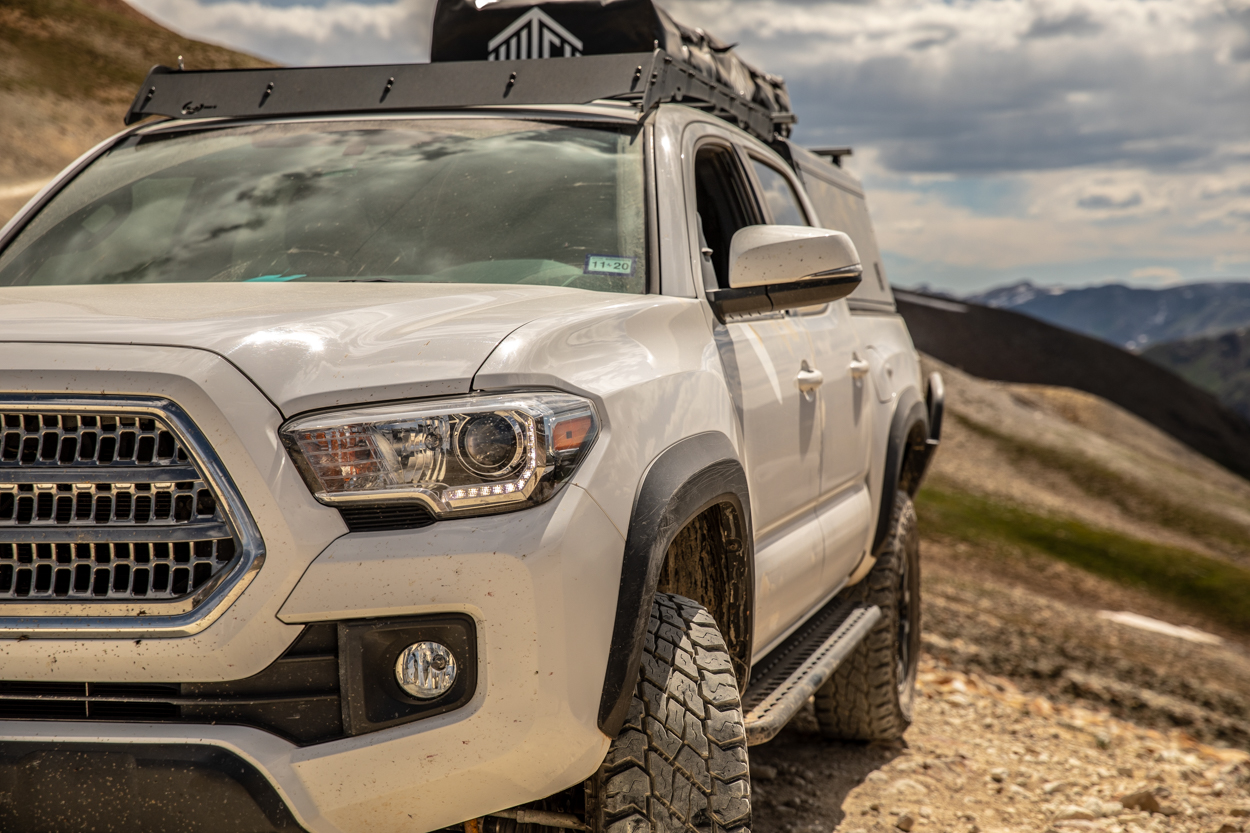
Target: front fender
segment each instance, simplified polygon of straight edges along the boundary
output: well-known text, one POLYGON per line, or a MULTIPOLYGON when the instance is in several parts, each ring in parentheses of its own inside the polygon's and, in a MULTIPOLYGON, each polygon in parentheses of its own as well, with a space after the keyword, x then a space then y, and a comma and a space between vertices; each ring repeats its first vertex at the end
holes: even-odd
MULTIPOLYGON (((649 467, 637 493, 626 540, 610 655, 605 675, 598 720, 601 731, 614 738, 626 719, 637 676, 652 605, 664 559, 675 537, 688 522, 716 503, 731 503, 742 520, 744 546, 738 556, 744 568, 746 586, 754 587, 750 509, 746 475, 727 436, 709 432, 685 439, 666 449, 649 467)), ((751 633, 750 595, 740 614, 740 632, 751 633)))
POLYGON ((914 388, 905 388, 899 395, 890 427, 883 475, 879 514, 871 551, 874 557, 879 554, 889 534, 896 495, 902 481, 903 466, 907 458, 910 446, 915 445, 916 429, 920 428, 919 443, 923 452, 925 440, 929 437, 929 412, 925 402, 914 388))

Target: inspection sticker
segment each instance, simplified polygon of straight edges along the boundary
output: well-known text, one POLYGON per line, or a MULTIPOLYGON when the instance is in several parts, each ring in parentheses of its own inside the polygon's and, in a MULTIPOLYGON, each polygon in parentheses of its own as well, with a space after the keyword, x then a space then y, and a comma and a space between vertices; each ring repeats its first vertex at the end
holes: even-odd
POLYGON ((630 275, 634 273, 636 258, 630 257, 591 254, 587 256, 583 274, 615 276, 630 275))

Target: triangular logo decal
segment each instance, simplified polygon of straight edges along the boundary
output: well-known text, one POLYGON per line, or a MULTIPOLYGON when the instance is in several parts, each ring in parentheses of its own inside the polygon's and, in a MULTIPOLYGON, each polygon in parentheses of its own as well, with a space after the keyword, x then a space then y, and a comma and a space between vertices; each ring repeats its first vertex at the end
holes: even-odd
POLYGON ((507 60, 581 56, 584 43, 536 6, 515 21, 491 40, 488 45, 488 60, 507 60))

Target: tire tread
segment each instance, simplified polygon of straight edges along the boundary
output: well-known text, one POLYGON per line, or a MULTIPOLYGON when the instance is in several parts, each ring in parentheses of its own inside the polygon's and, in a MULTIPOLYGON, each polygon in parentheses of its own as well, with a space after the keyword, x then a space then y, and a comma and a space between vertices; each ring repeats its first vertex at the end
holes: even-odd
MULTIPOLYGON (((895 655, 898 626, 897 592, 904 560, 916 545, 917 519, 913 503, 906 493, 900 492, 896 498, 890 536, 873 568, 856 589, 861 604, 880 606, 883 614, 881 619, 814 697, 817 722, 823 735, 832 739, 860 741, 886 741, 899 739, 910 725, 910 717, 900 700, 898 675, 895 655)), ((917 595, 911 603, 920 605, 917 595)))
POLYGON ((623 729, 613 743, 600 770, 587 785, 595 813, 595 829, 607 833, 750 833, 750 790, 746 740, 737 683, 725 643, 711 615, 696 602, 678 595, 661 593, 656 595, 645 644, 638 687, 623 729))

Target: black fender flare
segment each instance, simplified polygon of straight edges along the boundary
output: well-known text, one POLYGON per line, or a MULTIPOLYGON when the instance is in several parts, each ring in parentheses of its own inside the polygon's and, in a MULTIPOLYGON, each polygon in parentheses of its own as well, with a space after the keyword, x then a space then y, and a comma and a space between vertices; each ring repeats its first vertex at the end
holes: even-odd
POLYGON ((616 737, 624 724, 635 687, 651 609, 666 554, 675 537, 688 522, 713 505, 730 502, 742 518, 748 606, 744 613, 749 624, 754 590, 754 558, 746 474, 729 439, 722 433, 709 432, 682 439, 659 454, 650 464, 637 491, 626 537, 614 625, 598 715, 598 727, 609 737, 616 737))
POLYGON ((934 372, 929 375, 926 402, 929 420, 929 433, 923 463, 918 472, 916 486, 917 490, 927 472, 940 443, 942 425, 944 416, 945 396, 945 389, 943 380, 939 372, 934 372))
MULTIPOLYGON (((924 439, 929 438, 929 410, 925 402, 914 388, 907 388, 900 395, 894 411, 888 436, 885 462, 882 481, 879 514, 871 551, 874 556, 878 556, 889 534, 895 499, 901 481, 903 465, 908 451, 909 440, 914 426, 918 423, 922 425, 924 439)), ((914 486, 919 488, 918 478, 914 486)))

